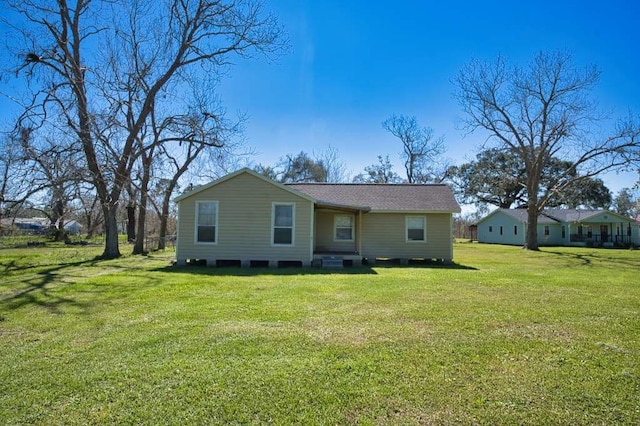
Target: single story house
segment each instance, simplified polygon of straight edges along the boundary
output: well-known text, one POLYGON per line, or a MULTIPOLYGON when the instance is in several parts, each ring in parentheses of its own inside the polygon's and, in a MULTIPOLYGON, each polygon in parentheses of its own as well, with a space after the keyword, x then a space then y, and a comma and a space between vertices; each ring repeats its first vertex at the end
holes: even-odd
POLYGON ((461 210, 448 185, 389 184, 277 183, 249 169, 244 168, 177 197, 178 211, 178 233, 176 247, 177 264, 184 264, 191 261, 206 261, 207 265, 277 266, 290 264, 308 266, 338 262, 341 267, 343 262, 358 265, 366 258, 370 263, 380 258, 409 259, 435 259, 450 263, 453 258, 453 214, 461 210))
MULTIPOLYGON (((15 228, 29 233, 38 234, 46 233, 51 226, 51 222, 50 219, 42 217, 37 217, 33 218, 2 218, 0 221, 0 228, 15 228)), ((82 227, 77 221, 73 220, 64 222, 64 229, 71 234, 78 235, 81 233, 82 227)))
MULTIPOLYGON (((638 221, 607 210, 555 209, 545 209, 538 217, 538 231, 538 245, 582 246, 590 245, 597 246, 619 246, 640 245, 640 229, 638 221)), ((478 242, 516 245, 525 245, 528 217, 526 209, 507 209, 499 208, 490 213, 477 223, 478 242)))

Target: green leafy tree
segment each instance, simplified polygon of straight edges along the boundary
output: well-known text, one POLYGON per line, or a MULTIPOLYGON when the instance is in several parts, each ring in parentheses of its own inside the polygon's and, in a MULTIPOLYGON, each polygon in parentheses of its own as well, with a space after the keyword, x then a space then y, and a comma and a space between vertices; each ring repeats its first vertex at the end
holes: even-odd
POLYGON ((570 208, 577 208, 582 207, 592 209, 607 209, 611 206, 612 200, 611 192, 606 186, 602 180, 598 178, 585 178, 574 180, 564 188, 561 192, 553 194, 548 200, 547 207, 558 207, 562 206, 570 208))
POLYGON ((339 161, 337 150, 330 147, 321 154, 312 156, 307 153, 302 151, 295 155, 289 154, 281 158, 275 166, 271 166, 260 164, 254 167, 255 171, 277 182, 285 183, 294 182, 340 182, 345 180, 345 164, 339 161))
POLYGON ((295 155, 289 154, 279 160, 278 164, 275 167, 267 166, 260 164, 254 168, 255 171, 275 181, 283 183, 300 182, 326 182, 328 173, 324 163, 320 160, 313 159, 307 152, 302 151, 295 155))
POLYGON ((631 218, 635 218, 640 217, 640 198, 635 190, 628 188, 623 188, 618 193, 613 204, 616 212, 620 214, 631 218))
POLYGON ((523 174, 524 169, 518 161, 516 157, 503 150, 494 148, 480 152, 476 157, 475 161, 452 167, 449 173, 449 179, 453 184, 456 193, 464 204, 476 203, 494 205, 504 209, 526 202, 526 194, 523 174))
MULTIPOLYGON (((450 168, 450 179, 458 196, 463 203, 476 203, 494 205, 501 208, 508 208, 526 206, 528 202, 526 187, 526 169, 512 152, 494 148, 480 152, 476 157, 476 161, 450 168)), ((607 208, 611 203, 611 195, 609 190, 600 179, 587 177, 578 178, 577 174, 571 163, 554 158, 548 161, 544 169, 543 177, 541 181, 541 192, 553 187, 556 181, 568 175, 575 179, 563 188, 550 196, 546 206, 551 207, 564 206, 574 208, 581 206, 592 208, 607 208)))
POLYGON ((312 158, 306 153, 301 151, 298 155, 287 155, 282 163, 282 173, 280 179, 281 182, 327 182, 327 170, 322 161, 317 161, 312 158))

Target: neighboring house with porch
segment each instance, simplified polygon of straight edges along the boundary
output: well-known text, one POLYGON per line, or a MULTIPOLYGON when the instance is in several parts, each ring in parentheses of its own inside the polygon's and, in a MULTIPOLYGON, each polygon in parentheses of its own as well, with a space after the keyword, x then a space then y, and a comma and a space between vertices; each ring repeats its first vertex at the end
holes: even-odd
MULTIPOLYGON (((640 233, 638 221, 607 210, 555 209, 545 209, 538 217, 538 227, 537 232, 539 245, 583 246, 587 245, 600 246, 619 246, 640 245, 640 233)), ((478 242, 518 245, 525 245, 528 218, 526 209, 496 209, 477 223, 478 242)))
POLYGON ((370 264, 381 258, 401 259, 403 263, 411 259, 435 259, 450 263, 453 258, 453 214, 461 210, 448 185, 380 184, 342 184, 320 183, 280 184, 245 168, 177 197, 178 209, 178 234, 176 248, 177 264, 206 260, 207 265, 275 266, 293 264, 305 266, 333 262, 359 264, 366 258, 370 264))

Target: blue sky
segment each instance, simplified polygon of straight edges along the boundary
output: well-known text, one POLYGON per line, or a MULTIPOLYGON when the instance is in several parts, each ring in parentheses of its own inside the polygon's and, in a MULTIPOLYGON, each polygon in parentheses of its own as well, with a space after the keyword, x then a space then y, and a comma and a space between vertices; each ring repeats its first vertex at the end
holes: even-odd
MULTIPOLYGON (((593 95, 612 117, 625 115, 631 110, 640 115, 640 2, 636 0, 582 1, 459 1, 403 0, 394 2, 375 0, 264 0, 266 8, 276 15, 287 31, 291 49, 275 63, 259 58, 249 60, 237 59, 221 82, 219 94, 229 114, 239 111, 248 114, 245 136, 248 145, 257 151, 254 162, 272 165, 287 154, 323 152, 330 146, 335 148, 352 176, 362 172, 365 166, 375 163, 378 155, 389 155, 397 173, 404 175, 399 158, 401 149, 398 141, 381 127, 381 122, 394 114, 415 115, 421 124, 432 127, 437 135, 444 135, 448 150, 447 155, 456 165, 475 157, 484 138, 483 134, 465 135, 455 126, 462 113, 451 95, 454 89, 450 81, 464 64, 473 58, 491 60, 500 54, 512 62, 524 64, 538 51, 562 49, 572 52, 577 65, 597 64, 602 72, 601 80, 593 95)), ((605 182, 613 191, 632 186, 638 179, 637 173, 604 175, 605 182)), ((0 101, 6 119, 13 104, 4 97, 0 101)))
MULTIPOLYGON (((613 116, 625 116, 630 109, 640 114, 640 32, 640 3, 634 0, 592 1, 465 1, 445 2, 441 1, 287 0, 266 0, 265 5, 276 14, 289 34, 291 50, 276 63, 268 63, 263 60, 238 61, 222 82, 220 93, 228 112, 243 111, 249 115, 246 131, 247 143, 258 151, 255 161, 270 165, 288 153, 323 151, 330 145, 338 149, 340 157, 354 176, 366 166, 376 162, 377 155, 389 155, 398 173, 403 172, 398 156, 400 149, 399 142, 381 127, 381 122, 393 114, 415 115, 421 124, 434 128, 436 134, 445 136, 449 157, 457 164, 474 157, 483 138, 480 134, 465 137, 455 124, 462 112, 451 96, 453 89, 450 80, 470 58, 493 59, 500 53, 512 62, 525 63, 538 51, 559 49, 571 51, 578 65, 596 64, 602 71, 601 81, 593 94, 603 108, 613 116)), ((605 181, 613 191, 635 184, 638 174, 607 175, 605 181)))

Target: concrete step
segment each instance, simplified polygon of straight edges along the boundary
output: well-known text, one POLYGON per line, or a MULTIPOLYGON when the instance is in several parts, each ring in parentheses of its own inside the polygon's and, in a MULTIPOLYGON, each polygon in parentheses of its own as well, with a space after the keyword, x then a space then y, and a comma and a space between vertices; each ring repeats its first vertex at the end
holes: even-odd
POLYGON ((343 258, 340 256, 323 256, 322 259, 322 268, 329 269, 343 269, 343 258))

